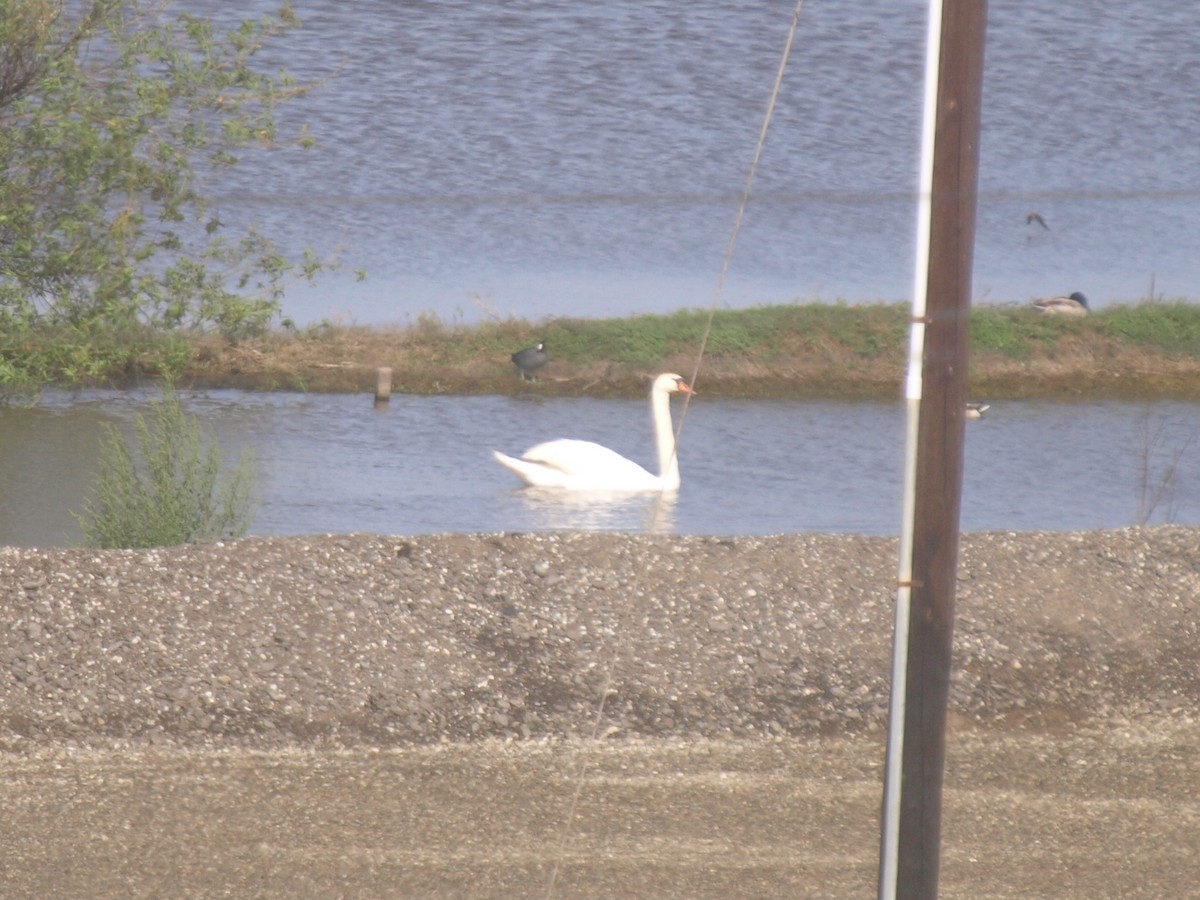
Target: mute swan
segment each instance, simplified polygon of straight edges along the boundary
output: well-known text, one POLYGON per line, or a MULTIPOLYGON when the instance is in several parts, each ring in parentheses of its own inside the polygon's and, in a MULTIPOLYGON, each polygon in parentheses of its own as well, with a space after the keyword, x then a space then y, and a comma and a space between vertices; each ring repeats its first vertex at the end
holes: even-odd
POLYGON ((1035 300, 1033 304, 1039 311, 1049 314, 1077 316, 1086 316, 1090 309, 1086 298, 1081 292, 1075 292, 1067 296, 1060 296, 1051 298, 1035 300))
POLYGON ((534 347, 526 348, 511 355, 512 361, 517 368, 523 380, 536 380, 533 373, 545 365, 548 358, 544 342, 540 342, 534 347))
POLYGON ((589 441, 566 439, 554 440, 536 445, 516 459, 494 450, 495 459, 518 476, 526 485, 572 491, 670 491, 679 489, 680 479, 670 409, 670 393, 695 394, 680 375, 667 373, 656 376, 650 391, 650 404, 658 458, 660 475, 656 475, 607 448, 589 441))

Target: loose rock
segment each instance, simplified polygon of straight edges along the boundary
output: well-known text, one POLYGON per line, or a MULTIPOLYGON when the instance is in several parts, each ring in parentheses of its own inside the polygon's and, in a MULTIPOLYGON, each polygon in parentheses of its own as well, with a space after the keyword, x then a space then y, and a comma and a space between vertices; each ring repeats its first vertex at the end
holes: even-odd
MULTIPOLYGON (((63 744, 103 747, 148 743, 186 747, 394 746, 497 737, 522 740, 596 733, 624 737, 799 735, 880 729, 887 711, 897 547, 895 539, 822 535, 726 538, 547 533, 394 537, 363 535, 253 539, 143 551, 0 549, 0 751, 63 744)), ((968 534, 961 541, 952 713, 982 722, 1058 724, 1195 709, 1200 698, 1196 653, 1200 614, 1200 528, 1165 527, 1068 534, 968 534)))

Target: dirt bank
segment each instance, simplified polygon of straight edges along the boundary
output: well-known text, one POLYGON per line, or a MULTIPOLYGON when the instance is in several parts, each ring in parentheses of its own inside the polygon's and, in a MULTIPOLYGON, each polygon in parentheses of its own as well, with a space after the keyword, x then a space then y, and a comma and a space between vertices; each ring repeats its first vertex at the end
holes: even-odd
MULTIPOLYGON (((523 739, 591 733, 598 697, 608 692, 601 732, 618 737, 794 736, 879 728, 885 711, 896 549, 892 539, 818 535, 734 539, 543 533, 518 535, 372 536, 260 539, 144 551, 1 549, 0 663, 7 675, 0 693, 0 750, 54 743, 99 746, 127 743, 199 747, 390 746, 490 737, 523 739)), ((953 710, 975 722, 1050 722, 1192 710, 1199 698, 1200 528, 1166 527, 1089 533, 966 535, 962 545, 953 710)))
MULTIPOLYGON (((650 378, 659 371, 675 371, 690 377, 696 366, 696 348, 669 352, 637 364, 612 357, 584 362, 566 359, 553 352, 536 385, 521 380, 509 358, 510 350, 536 338, 516 335, 506 344, 477 346, 444 335, 435 340, 417 332, 336 328, 320 340, 281 335, 231 344, 212 337, 198 340, 180 383, 208 387, 335 392, 372 392, 378 367, 391 367, 395 393, 480 395, 525 393, 546 396, 634 397, 644 394, 650 378)), ((990 349, 971 352, 968 388, 973 396, 989 399, 1052 398, 1200 400, 1200 359, 1150 345, 1126 344, 1094 336, 1089 340, 1067 338, 1051 344, 1035 344, 1028 355, 1011 356, 990 349)), ((901 397, 908 345, 900 338, 868 353, 823 334, 790 334, 781 349, 744 348, 736 352, 706 353, 697 380, 705 396, 794 399, 892 400, 901 397)))
MULTIPOLYGON (((818 535, 732 539, 533 534, 404 538, 367 535, 266 539, 150 551, 0 550, 0 800, 6 811, 0 835, 0 895, 15 897, 243 896, 500 897, 860 897, 874 894, 895 541, 818 535)), ((1200 587, 1200 529, 1167 527, 1092 533, 964 536, 943 825, 942 897, 978 898, 1188 896, 1200 877, 1193 844, 1200 821, 1197 636, 1200 587)))

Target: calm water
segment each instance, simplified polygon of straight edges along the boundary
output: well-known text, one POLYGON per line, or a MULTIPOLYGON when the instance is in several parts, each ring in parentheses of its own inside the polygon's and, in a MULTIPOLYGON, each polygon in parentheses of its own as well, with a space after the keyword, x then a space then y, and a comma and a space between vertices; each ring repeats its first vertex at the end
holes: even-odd
MULTIPOLYGON (((222 219, 234 226, 256 221, 288 246, 344 247, 344 265, 369 270, 364 284, 345 273, 290 291, 284 309, 300 323, 325 317, 369 323, 407 322, 424 310, 450 320, 489 316, 608 315, 709 306, 793 9, 792 2, 701 0, 606 0, 605 4, 547 0, 406 2, 294 0, 305 26, 274 45, 266 62, 329 83, 285 113, 285 127, 307 123, 321 143, 314 151, 280 148, 249 153, 230 181, 215 183, 222 219)), ((974 293, 981 301, 1026 303, 1033 296, 1082 290, 1098 305, 1156 293, 1200 297, 1200 3, 990 0, 974 293), (1025 223, 1028 211, 1039 211, 1051 230, 1025 223)), ((728 306, 807 299, 894 300, 910 298, 926 5, 924 0, 808 0, 723 299, 728 306)), ((190 11, 240 17, 274 9, 277 0, 248 0, 233 9, 214 0, 185 0, 190 11)))
MULTIPOLYGON (((395 396, 388 408, 373 410, 370 396, 216 392, 184 395, 186 408, 216 432, 231 461, 243 447, 256 451, 263 502, 251 532, 264 535, 362 531, 400 534, 585 529, 739 535, 805 531, 898 534, 904 411, 899 404, 698 400, 688 410, 681 446, 682 488, 675 503, 657 509, 653 498, 579 501, 525 490, 489 456, 493 448, 517 452, 540 440, 564 436, 595 439, 647 465, 654 465, 648 415, 644 401, 395 396)), ((1010 402, 968 425, 962 524, 966 530, 1067 530, 1131 525, 1137 519, 1139 484, 1165 484, 1164 467, 1177 457, 1178 473, 1151 520, 1200 524, 1200 405, 1010 402)), ((0 407, 0 545, 63 545, 79 538, 70 510, 81 510, 93 472, 102 422, 126 427, 134 413, 144 410, 144 398, 124 393, 94 392, 50 395, 35 409, 0 407)))

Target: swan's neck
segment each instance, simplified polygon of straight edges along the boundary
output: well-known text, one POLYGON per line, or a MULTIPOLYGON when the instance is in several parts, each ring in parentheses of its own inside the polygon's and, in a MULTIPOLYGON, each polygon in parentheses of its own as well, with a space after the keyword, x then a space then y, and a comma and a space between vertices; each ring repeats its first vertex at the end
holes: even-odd
POLYGON ((678 489, 680 485, 680 477, 670 410, 670 396, 668 392, 659 390, 651 390, 651 409, 659 467, 658 471, 664 491, 678 489))

